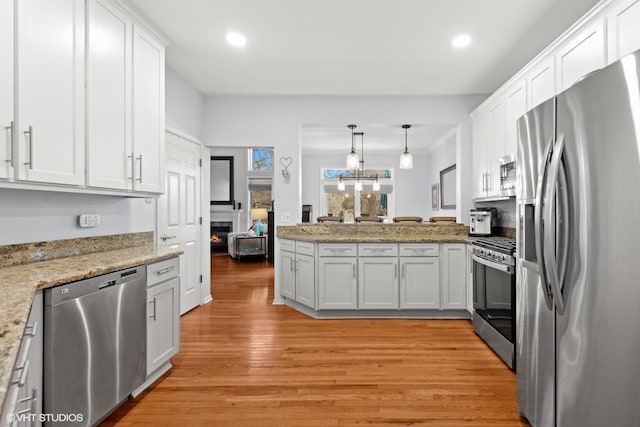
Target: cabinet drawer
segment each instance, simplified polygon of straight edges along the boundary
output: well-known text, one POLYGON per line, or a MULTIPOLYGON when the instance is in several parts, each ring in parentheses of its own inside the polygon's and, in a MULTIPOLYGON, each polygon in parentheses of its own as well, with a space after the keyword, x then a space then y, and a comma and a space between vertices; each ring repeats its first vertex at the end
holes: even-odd
POLYGON ((368 243, 366 244, 358 244, 358 255, 361 256, 398 256, 398 244, 386 244, 368 243))
POLYGON ((170 259, 147 265, 147 286, 149 287, 159 283, 163 282, 179 275, 179 257, 175 257, 170 259))
POLYGON ((357 256, 357 244, 319 244, 319 256, 357 256))
POLYGON ((309 255, 313 256, 315 253, 315 244, 310 242, 296 241, 295 243, 295 247, 296 253, 301 254, 309 255))
POLYGON ((439 256, 439 243, 404 243, 399 245, 399 250, 400 256, 422 256, 435 257, 439 256))
POLYGON ((286 251, 295 252, 295 246, 296 242, 292 240, 282 239, 280 239, 280 250, 286 251))

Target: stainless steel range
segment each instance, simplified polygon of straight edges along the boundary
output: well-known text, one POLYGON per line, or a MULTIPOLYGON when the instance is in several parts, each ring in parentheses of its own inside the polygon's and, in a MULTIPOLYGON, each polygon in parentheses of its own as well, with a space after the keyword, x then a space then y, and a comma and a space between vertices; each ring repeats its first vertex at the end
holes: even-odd
POLYGON ((515 353, 514 349, 515 337, 515 259, 514 253, 516 245, 515 239, 495 238, 479 238, 473 242, 472 254, 473 264, 473 282, 474 302, 473 329, 511 369, 515 369, 515 353))

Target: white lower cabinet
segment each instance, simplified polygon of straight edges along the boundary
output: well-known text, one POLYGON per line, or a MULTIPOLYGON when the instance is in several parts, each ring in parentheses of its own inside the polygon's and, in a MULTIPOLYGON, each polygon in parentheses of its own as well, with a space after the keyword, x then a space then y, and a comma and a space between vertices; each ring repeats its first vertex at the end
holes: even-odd
MULTIPOLYGON (((471 266, 467 260, 467 245, 463 243, 322 243, 316 244, 280 238, 279 270, 280 276, 280 294, 290 300, 305 305, 315 310, 353 310, 354 316, 359 310, 469 310, 472 303, 471 289, 472 280, 468 278, 471 266)), ((453 316, 466 315, 451 311, 453 316)))
POLYGON ((400 308, 440 309, 440 257, 400 257, 400 263, 401 278, 400 283, 400 308))
POLYGON ((147 270, 147 279, 148 283, 147 294, 147 376, 151 375, 165 364, 174 355, 178 352, 180 341, 180 296, 179 261, 177 257, 172 259, 148 265, 147 270))
POLYGON ((295 261, 295 252, 281 251, 280 254, 279 259, 280 277, 281 287, 280 291, 282 296, 295 300, 296 294, 295 269, 294 265, 295 261))
POLYGON ((440 272, 439 243, 400 243, 399 247, 400 261, 400 308, 421 309, 440 309, 440 297, 441 293, 440 272))
POLYGON ((177 353, 179 347, 180 329, 179 314, 180 310, 179 303, 180 285, 179 278, 175 278, 153 287, 148 290, 148 307, 150 311, 147 322, 148 345, 147 350, 147 375, 149 375, 165 363, 171 357, 177 353))
POLYGON ((359 257, 358 262, 358 266, 359 284, 358 288, 359 294, 359 308, 364 309, 396 309, 399 307, 398 300, 398 257, 359 257))
POLYGON ((17 359, 5 397, 4 404, 0 412, 4 416, 0 417, 0 427, 9 426, 13 427, 22 426, 38 426, 42 424, 37 417, 32 421, 30 417, 42 413, 43 356, 43 322, 44 312, 42 291, 37 291, 34 297, 30 313, 20 347, 17 359), (8 414, 15 414, 17 418, 10 423, 8 414))
POLYGON ((320 257, 318 265, 318 309, 355 309, 358 307, 357 294, 357 270, 358 266, 356 257, 320 257))
POLYGON ((442 309, 467 309, 467 294, 466 281, 467 275, 465 267, 466 265, 466 245, 463 243, 447 243, 449 244, 442 244, 441 258, 442 286, 443 293, 442 298, 442 309))
POLYGON ((280 293, 283 296, 312 308, 315 309, 315 244, 307 242, 298 242, 281 239, 280 244, 281 250, 279 258, 281 288, 280 293))
POLYGON ((295 300, 300 303, 312 308, 315 308, 315 261, 314 256, 301 254, 296 254, 295 267, 295 300))

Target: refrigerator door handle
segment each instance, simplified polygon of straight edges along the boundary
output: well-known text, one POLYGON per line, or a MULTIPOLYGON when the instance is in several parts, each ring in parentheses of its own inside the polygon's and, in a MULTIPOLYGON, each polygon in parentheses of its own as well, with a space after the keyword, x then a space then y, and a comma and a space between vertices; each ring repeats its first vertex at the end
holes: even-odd
POLYGON ((557 313, 560 315, 564 314, 565 308, 565 302, 562 292, 556 254, 556 243, 554 237, 554 231, 550 226, 553 222, 555 210, 551 201, 555 199, 556 191, 564 146, 564 136, 562 134, 556 141, 548 171, 545 193, 549 202, 545 204, 543 215, 544 224, 547 224, 544 230, 544 249, 545 255, 544 262, 555 304, 557 313))
POLYGON ((543 204, 547 172, 547 168, 552 156, 553 138, 551 138, 546 146, 539 174, 536 193, 534 220, 534 233, 536 254, 538 269, 540 274, 542 287, 546 305, 549 310, 553 309, 552 295, 548 284, 547 275, 545 269, 543 245, 544 240, 543 231, 543 204))

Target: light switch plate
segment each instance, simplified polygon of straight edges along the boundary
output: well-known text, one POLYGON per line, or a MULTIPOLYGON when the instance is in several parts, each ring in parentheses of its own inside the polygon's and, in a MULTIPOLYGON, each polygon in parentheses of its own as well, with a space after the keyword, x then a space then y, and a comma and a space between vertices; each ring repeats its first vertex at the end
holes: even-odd
POLYGON ((82 228, 97 227, 100 223, 100 215, 96 214, 83 214, 78 217, 79 225, 82 228))
POLYGON ((282 212, 281 215, 281 222, 286 223, 292 222, 291 221, 291 214, 288 212, 282 212))

